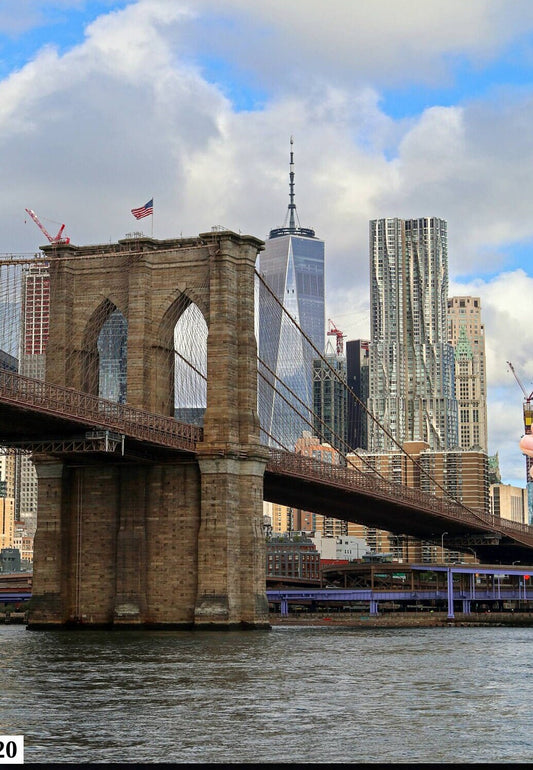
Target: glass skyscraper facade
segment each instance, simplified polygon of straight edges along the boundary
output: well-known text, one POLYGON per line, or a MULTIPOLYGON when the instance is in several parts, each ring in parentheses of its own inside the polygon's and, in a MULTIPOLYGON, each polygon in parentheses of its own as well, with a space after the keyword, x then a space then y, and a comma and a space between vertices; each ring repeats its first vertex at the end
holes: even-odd
POLYGON ((346 374, 348 389, 352 391, 356 398, 349 393, 347 397, 347 439, 349 447, 368 449, 368 419, 366 409, 367 400, 369 395, 369 341, 359 339, 346 342, 346 374))
POLYGON ((290 171, 290 201, 286 225, 271 231, 259 258, 259 272, 279 304, 277 307, 266 287, 259 285, 259 316, 258 349, 261 362, 259 371, 265 374, 259 381, 259 415, 266 442, 274 446, 279 445, 292 450, 304 431, 313 429, 313 361, 317 353, 301 334, 305 334, 319 352, 323 353, 325 346, 325 246, 312 229, 297 226, 296 207, 294 203, 294 180, 292 142, 291 138, 290 171))
POLYGON ((126 403, 127 389, 127 333, 128 327, 127 320, 119 310, 115 309, 104 323, 100 332, 97 343, 100 363, 99 368, 99 397, 123 404, 126 403))
MULTIPOLYGON (((370 411, 400 445, 406 441, 425 441, 432 450, 446 450, 458 447, 458 419, 454 377, 454 351, 447 339, 447 298, 448 292, 447 223, 441 219, 432 217, 408 220, 396 218, 372 220, 370 224, 371 328, 369 387, 368 407, 370 411)), ((375 451, 395 449, 396 445, 374 421, 368 420, 369 449, 375 451)))
POLYGON ((347 391, 344 384, 346 380, 346 357, 341 353, 337 353, 329 340, 323 358, 313 360, 314 402, 314 434, 323 443, 327 443, 344 453, 347 451, 347 391))

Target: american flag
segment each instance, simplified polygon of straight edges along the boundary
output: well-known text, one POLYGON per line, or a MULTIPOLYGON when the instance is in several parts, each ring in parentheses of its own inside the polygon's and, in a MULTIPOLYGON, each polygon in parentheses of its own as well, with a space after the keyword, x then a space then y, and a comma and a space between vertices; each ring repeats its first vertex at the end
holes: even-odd
POLYGON ((144 206, 137 208, 132 209, 131 212, 136 219, 140 219, 153 214, 153 198, 147 202, 144 206))

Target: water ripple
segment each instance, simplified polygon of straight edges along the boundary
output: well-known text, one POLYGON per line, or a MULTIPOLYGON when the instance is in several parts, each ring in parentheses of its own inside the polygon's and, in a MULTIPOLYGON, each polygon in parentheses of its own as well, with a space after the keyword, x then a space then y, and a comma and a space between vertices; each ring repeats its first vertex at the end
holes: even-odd
POLYGON ((237 763, 352 762, 363 763, 520 763, 533 761, 530 721, 533 664, 529 653, 533 632, 529 629, 503 628, 385 629, 282 628, 258 632, 28 632, 24 627, 0 626, 0 733, 25 735, 25 761, 41 763, 237 763))

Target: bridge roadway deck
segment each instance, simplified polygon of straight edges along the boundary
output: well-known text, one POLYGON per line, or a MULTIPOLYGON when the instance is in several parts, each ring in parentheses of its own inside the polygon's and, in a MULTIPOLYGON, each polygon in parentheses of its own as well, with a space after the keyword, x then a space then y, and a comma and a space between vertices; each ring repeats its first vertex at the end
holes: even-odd
POLYGON ((450 500, 441 499, 420 490, 416 490, 352 468, 327 464, 301 455, 271 450, 270 459, 265 472, 264 497, 268 501, 303 509, 399 534, 404 534, 441 544, 441 536, 445 531, 447 548, 474 547, 480 560, 492 563, 499 561, 509 563, 519 560, 525 563, 533 557, 533 528, 471 510, 450 500))
MULTIPOLYGON (((474 546, 479 559, 486 562, 528 560, 533 552, 533 528, 472 511, 457 503, 440 499, 428 493, 412 489, 351 468, 326 464, 294 453, 271 450, 264 478, 264 500, 318 513, 388 531, 439 543, 445 531, 447 548, 474 546)), ((103 452, 112 452, 115 462, 164 462, 189 461, 194 458, 197 443, 202 440, 202 429, 167 417, 38 380, 28 378, 0 369, 0 446, 16 446, 35 453, 45 453, 60 457, 72 464, 101 458, 103 452)))
POLYGON ((119 404, 68 388, 21 376, 5 370, 0 370, 0 446, 16 446, 58 455, 62 454, 71 456, 74 451, 83 452, 86 458, 92 452, 109 451, 87 438, 87 433, 107 431, 115 435, 127 437, 127 449, 120 444, 120 460, 138 462, 140 458, 160 461, 170 457, 176 460, 177 452, 189 457, 194 456, 196 445, 202 438, 202 428, 126 405, 119 404))

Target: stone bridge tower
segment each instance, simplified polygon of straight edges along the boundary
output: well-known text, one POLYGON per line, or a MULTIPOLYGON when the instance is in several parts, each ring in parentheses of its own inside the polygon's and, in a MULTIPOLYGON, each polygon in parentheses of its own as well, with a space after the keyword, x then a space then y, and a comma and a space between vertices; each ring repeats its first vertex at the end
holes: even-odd
POLYGON ((50 264, 50 326, 46 366, 46 381, 98 396, 98 336, 105 320, 118 309, 127 321, 127 404, 160 415, 174 416, 174 327, 185 307, 195 302, 207 323, 207 406, 204 417, 203 438, 194 452, 164 457, 155 451, 137 459, 130 454, 86 457, 78 453, 33 455, 39 482, 32 607, 29 617, 29 628, 71 625, 88 626, 205 627, 268 627, 265 575, 265 548, 262 521, 263 479, 268 451, 261 445, 257 407, 257 354, 254 327, 254 268, 263 241, 228 231, 202 233, 198 238, 162 240, 137 235, 114 244, 80 247, 69 244, 44 248, 50 264))

